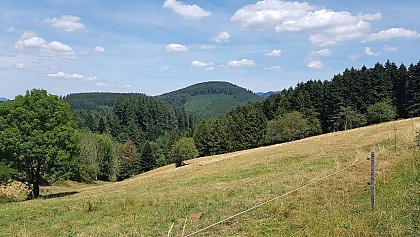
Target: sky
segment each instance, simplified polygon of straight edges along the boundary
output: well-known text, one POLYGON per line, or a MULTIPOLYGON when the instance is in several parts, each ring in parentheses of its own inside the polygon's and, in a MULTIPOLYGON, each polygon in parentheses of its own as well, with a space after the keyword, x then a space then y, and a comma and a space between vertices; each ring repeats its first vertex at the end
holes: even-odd
POLYGON ((389 0, 349 0, 345 1, 331 0, 290 1, 268 0, 263 1, 241 0, 230 1, 222 0, 123 0, 119 1, 103 0, 0 0, 0 97, 12 98, 34 88, 46 89, 51 94, 64 95, 80 92, 137 92, 149 95, 157 95, 176 90, 196 83, 208 81, 227 81, 255 92, 275 91, 294 86, 299 82, 310 80, 329 80, 347 68, 373 67, 378 61, 383 64, 389 60, 399 65, 403 62, 406 66, 420 61, 420 0, 389 0))

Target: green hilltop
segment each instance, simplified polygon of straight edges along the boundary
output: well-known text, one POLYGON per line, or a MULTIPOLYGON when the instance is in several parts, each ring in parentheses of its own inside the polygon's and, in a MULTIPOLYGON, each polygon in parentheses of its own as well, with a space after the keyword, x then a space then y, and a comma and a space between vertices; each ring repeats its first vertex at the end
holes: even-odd
POLYGON ((217 117, 217 116, 228 113, 232 109, 245 104, 264 100, 264 98, 255 94, 251 91, 228 82, 212 81, 210 82, 205 82, 192 85, 182 89, 160 95, 159 98, 175 106, 184 108, 187 113, 192 115, 199 120, 217 117))

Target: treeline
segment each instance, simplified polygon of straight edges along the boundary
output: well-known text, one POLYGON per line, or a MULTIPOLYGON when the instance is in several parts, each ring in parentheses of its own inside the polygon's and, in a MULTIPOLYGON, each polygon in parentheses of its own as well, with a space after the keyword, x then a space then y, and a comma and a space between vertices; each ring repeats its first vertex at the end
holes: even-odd
POLYGON ((323 133, 349 129, 399 118, 415 117, 420 115, 420 62, 415 65, 411 64, 408 68, 402 64, 398 66, 394 63, 388 61, 385 65, 378 63, 372 68, 363 67, 359 69, 347 69, 341 74, 335 75, 333 79, 328 81, 319 81, 312 80, 298 84, 293 88, 286 89, 262 102, 239 107, 228 114, 214 119, 202 122, 195 127, 193 136, 198 149, 201 155, 211 155, 294 140, 323 133))
MULTIPOLYGON (((90 181, 97 180, 112 181, 125 179, 133 175, 148 171, 154 168, 175 162, 180 159, 174 155, 177 142, 191 134, 192 122, 183 109, 175 107, 157 98, 136 94, 116 98, 111 110, 101 112, 85 110, 73 110, 73 120, 75 125, 81 133, 82 152, 84 173, 83 180, 90 181)), ((178 161, 180 166, 183 161, 178 161)), ((194 144, 193 140, 188 141, 194 144)))
POLYGON ((119 93, 97 92, 92 92, 88 93, 80 93, 70 94, 61 98, 66 102, 69 103, 73 110, 85 110, 98 112, 111 110, 117 98, 124 97, 131 97, 146 96, 145 94, 139 93, 119 93))

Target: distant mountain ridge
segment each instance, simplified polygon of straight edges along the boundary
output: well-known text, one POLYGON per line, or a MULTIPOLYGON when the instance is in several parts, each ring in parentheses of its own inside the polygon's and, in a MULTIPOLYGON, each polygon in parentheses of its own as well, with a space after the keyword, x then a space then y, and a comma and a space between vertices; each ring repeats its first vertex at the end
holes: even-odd
POLYGON ((8 99, 4 97, 0 97, 0 102, 8 101, 8 99))
POLYGON ((258 92, 254 93, 256 94, 263 97, 268 97, 274 94, 277 94, 281 92, 279 91, 271 91, 267 92, 258 92))

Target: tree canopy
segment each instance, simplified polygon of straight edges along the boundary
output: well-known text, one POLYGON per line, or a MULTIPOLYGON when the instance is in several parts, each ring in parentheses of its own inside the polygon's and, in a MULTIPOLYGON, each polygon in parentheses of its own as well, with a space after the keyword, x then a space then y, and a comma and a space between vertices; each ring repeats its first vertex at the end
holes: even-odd
POLYGON ((42 182, 51 180, 75 178, 78 173, 80 146, 78 134, 76 130, 72 128, 72 114, 69 105, 58 98, 58 96, 47 94, 47 91, 35 89, 27 92, 24 96, 20 95, 16 97, 14 101, 7 102, 0 104, 0 162, 9 169, 10 178, 29 184, 34 198, 39 197, 39 187, 42 182))

